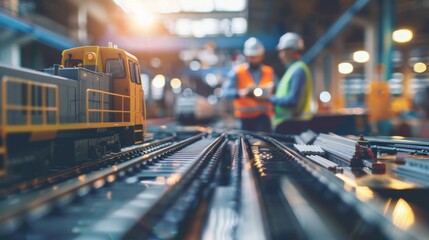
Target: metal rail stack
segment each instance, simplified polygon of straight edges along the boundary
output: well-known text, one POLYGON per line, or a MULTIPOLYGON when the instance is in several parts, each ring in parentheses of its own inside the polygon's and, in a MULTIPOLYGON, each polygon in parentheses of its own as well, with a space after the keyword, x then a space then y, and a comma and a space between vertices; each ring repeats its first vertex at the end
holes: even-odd
MULTIPOLYGON (((263 136, 254 135, 258 140, 251 140, 253 157, 252 166, 254 170, 261 193, 263 211, 267 220, 266 228, 270 239, 379 239, 405 239, 422 238, 426 234, 426 230, 403 231, 403 226, 398 227, 397 223, 387 217, 392 209, 384 208, 385 204, 383 198, 378 198, 373 195, 371 201, 367 200, 363 202, 360 193, 363 189, 375 195, 368 187, 359 185, 348 177, 352 171, 334 174, 326 169, 320 167, 289 147, 274 139, 263 136), (272 154, 272 157, 263 159, 257 156, 265 156, 272 154)), ((399 201, 393 210, 394 212, 403 207, 403 202, 399 201)), ((423 221, 418 224, 427 224, 427 217, 423 221)), ((394 199, 390 198, 386 204, 391 204, 394 199)), ((403 216, 407 222, 409 216, 403 216)))
POLYGON ((326 134, 321 133, 316 139, 314 144, 320 146, 324 150, 329 153, 348 163, 352 167, 363 167, 363 162, 361 156, 360 150, 356 142, 352 140, 342 137, 336 135, 332 135, 326 134))
POLYGON ((350 167, 355 168, 359 168, 366 167, 370 169, 374 172, 385 172, 386 168, 385 164, 374 159, 374 154, 366 141, 362 138, 356 141, 348 138, 339 136, 334 134, 325 134, 321 133, 315 140, 314 144, 319 146, 331 155, 331 157, 343 162, 347 163, 350 167))

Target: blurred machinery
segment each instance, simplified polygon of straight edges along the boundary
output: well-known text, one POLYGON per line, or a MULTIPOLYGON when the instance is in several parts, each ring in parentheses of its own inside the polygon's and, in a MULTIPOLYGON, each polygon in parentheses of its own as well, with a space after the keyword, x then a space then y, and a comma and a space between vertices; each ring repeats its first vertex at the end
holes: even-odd
POLYGON ((175 103, 175 118, 180 122, 185 124, 206 123, 212 121, 216 117, 216 113, 215 109, 213 105, 209 103, 208 99, 200 95, 193 93, 191 89, 185 89, 183 93, 177 96, 175 103))

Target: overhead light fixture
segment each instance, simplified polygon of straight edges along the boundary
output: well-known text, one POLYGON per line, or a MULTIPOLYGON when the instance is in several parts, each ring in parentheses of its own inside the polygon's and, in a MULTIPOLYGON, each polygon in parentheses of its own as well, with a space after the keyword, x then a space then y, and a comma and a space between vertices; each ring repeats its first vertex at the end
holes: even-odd
POLYGON ((194 37, 201 38, 205 36, 206 36, 206 27, 202 21, 193 21, 191 25, 191 28, 192 34, 194 37))
POLYGON ((138 26, 143 27, 148 27, 152 25, 155 21, 155 17, 152 13, 145 11, 140 11, 142 12, 136 13, 133 15, 136 23, 137 23, 138 26))
POLYGON ((394 31, 392 35, 393 42, 394 41, 398 43, 405 43, 411 41, 413 37, 413 33, 411 30, 407 29, 399 29, 395 31, 394 31))
POLYGON ((215 9, 213 0, 180 0, 182 11, 189 12, 211 12, 215 9))
POLYGON ((414 72, 418 73, 422 73, 426 71, 427 69, 427 67, 425 63, 421 62, 418 62, 414 64, 413 68, 414 72))
POLYGON ((247 0, 233 0, 235 1, 227 0, 214 0, 215 4, 215 7, 216 11, 237 11, 237 12, 245 10, 247 6, 247 0))
POLYGON ((231 30, 233 34, 242 34, 246 33, 248 25, 247 20, 246 18, 233 18, 231 22, 231 30))
POLYGON ((189 12, 212 12, 216 11, 227 12, 241 12, 247 9, 248 0, 236 0, 232 1, 228 0, 155 0, 157 1, 149 0, 112 0, 124 11, 128 13, 137 11, 140 9, 136 6, 143 7, 144 9, 148 9, 152 12, 157 13, 166 13, 189 12))
POLYGON ((343 62, 338 65, 338 69, 339 73, 344 74, 349 74, 353 72, 353 65, 351 63, 347 62, 343 62))
POLYGON ((182 82, 181 84, 181 80, 177 78, 173 78, 170 82, 171 87, 174 89, 181 88, 182 82))
POLYGON ((145 9, 146 9, 144 4, 142 1, 136 0, 114 0, 114 1, 124 12, 129 13, 138 13, 140 10, 145 9))
POLYGON ((182 36, 188 36, 201 37, 217 35, 223 34, 229 36, 236 34, 243 34, 247 32, 248 23, 246 18, 228 18, 220 19, 212 18, 190 19, 182 18, 174 21, 169 29, 171 33, 176 34, 182 36))
POLYGON ((369 61, 370 57, 368 52, 363 50, 359 50, 361 51, 357 51, 353 53, 353 60, 356 62, 360 63, 364 63, 369 61))
POLYGON ((159 74, 160 75, 156 75, 152 81, 152 86, 155 88, 163 88, 165 85, 165 78, 164 76, 159 74))

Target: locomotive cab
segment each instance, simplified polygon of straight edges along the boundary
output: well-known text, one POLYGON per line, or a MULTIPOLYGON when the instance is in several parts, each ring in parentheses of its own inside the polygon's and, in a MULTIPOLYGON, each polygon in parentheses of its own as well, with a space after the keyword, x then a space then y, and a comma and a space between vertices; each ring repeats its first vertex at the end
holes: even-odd
POLYGON ((113 109, 106 111, 113 115, 113 122, 118 123, 129 123, 130 132, 122 141, 132 141, 125 144, 138 144, 143 142, 146 129, 144 124, 145 118, 145 111, 144 94, 141 83, 141 78, 140 67, 137 58, 124 50, 113 47, 109 44, 109 47, 91 46, 81 47, 65 50, 62 55, 62 65, 66 67, 80 67, 94 71, 110 75, 109 91, 114 94, 103 94, 113 101, 113 109))

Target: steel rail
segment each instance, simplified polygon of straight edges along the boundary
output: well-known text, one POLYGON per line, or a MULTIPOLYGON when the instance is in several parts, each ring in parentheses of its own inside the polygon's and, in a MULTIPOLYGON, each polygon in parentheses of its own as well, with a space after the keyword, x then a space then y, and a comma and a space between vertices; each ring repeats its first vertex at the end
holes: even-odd
POLYGON ((132 217, 125 217, 118 213, 129 211, 129 204, 126 204, 108 217, 97 223, 93 226, 92 230, 78 237, 77 239, 90 239, 95 236, 104 236, 116 239, 145 239, 149 238, 160 239, 175 239, 180 237, 186 231, 186 227, 183 222, 192 215, 204 196, 210 188, 211 180, 215 173, 222 149, 226 144, 225 133, 217 138, 212 140, 201 149, 194 149, 188 153, 186 148, 179 152, 186 155, 190 163, 176 173, 172 173, 167 179, 165 184, 158 186, 154 186, 144 191, 133 200, 132 217), (108 227, 111 222, 121 222, 121 229, 111 229, 108 227), (176 181, 173 183, 167 183, 170 177, 176 181), (197 154, 191 154, 196 150, 200 153, 197 154))
MULTIPOLYGON (((168 188, 160 198, 162 200, 153 205, 151 209, 140 219, 145 222, 158 222, 154 227, 156 232, 157 226, 162 226, 165 221, 167 225, 176 223, 168 220, 168 216, 165 216, 168 211, 175 208, 180 208, 182 211, 186 209, 183 205, 181 207, 179 202, 188 202, 189 196, 196 195, 198 191, 201 191, 202 181, 198 181, 199 177, 203 174, 203 169, 209 159, 215 154, 214 150, 219 149, 219 146, 226 144, 224 133, 202 150, 202 151, 196 158, 195 163, 183 172, 183 176, 177 184, 168 188), (159 219, 155 216, 160 214, 159 209, 164 216, 159 219), (189 192, 189 188, 193 185, 195 185, 193 190, 189 192), (183 199, 182 201, 177 199, 183 199)), ((155 234, 162 238, 164 237, 155 232, 155 234)), ((172 212, 177 212, 178 210, 172 212)))
POLYGON ((239 148, 241 159, 241 170, 239 186, 238 186, 241 191, 238 192, 239 196, 239 199, 242 199, 240 211, 241 213, 241 217, 238 224, 237 235, 238 239, 268 239, 267 229, 265 227, 263 218, 264 214, 260 206, 262 206, 262 200, 260 194, 256 191, 257 185, 254 174, 249 166, 251 163, 251 159, 249 155, 249 148, 245 141, 243 136, 241 136, 239 148))
POLYGON ((21 226, 24 222, 37 219, 49 213, 54 207, 66 205, 75 198, 85 195, 94 189, 102 188, 105 184, 110 184, 120 178, 151 161, 178 150, 204 137, 207 133, 201 133, 173 145, 119 164, 85 175, 81 175, 77 178, 72 179, 58 184, 49 189, 45 189, 20 196, 20 199, 5 200, 0 206, 0 235, 11 233, 21 226))
POLYGON ((55 173, 44 176, 42 176, 16 183, 9 187, 2 187, 0 190, 0 198, 3 198, 14 193, 21 191, 25 191, 29 189, 38 189, 43 186, 65 180, 80 174, 82 174, 91 170, 97 166, 109 164, 114 163, 120 161, 124 161, 127 157, 141 155, 155 150, 161 147, 165 146, 166 143, 171 142, 176 138, 176 136, 172 136, 163 139, 157 140, 153 142, 144 144, 110 155, 102 157, 99 159, 84 163, 78 166, 68 168, 55 173))

